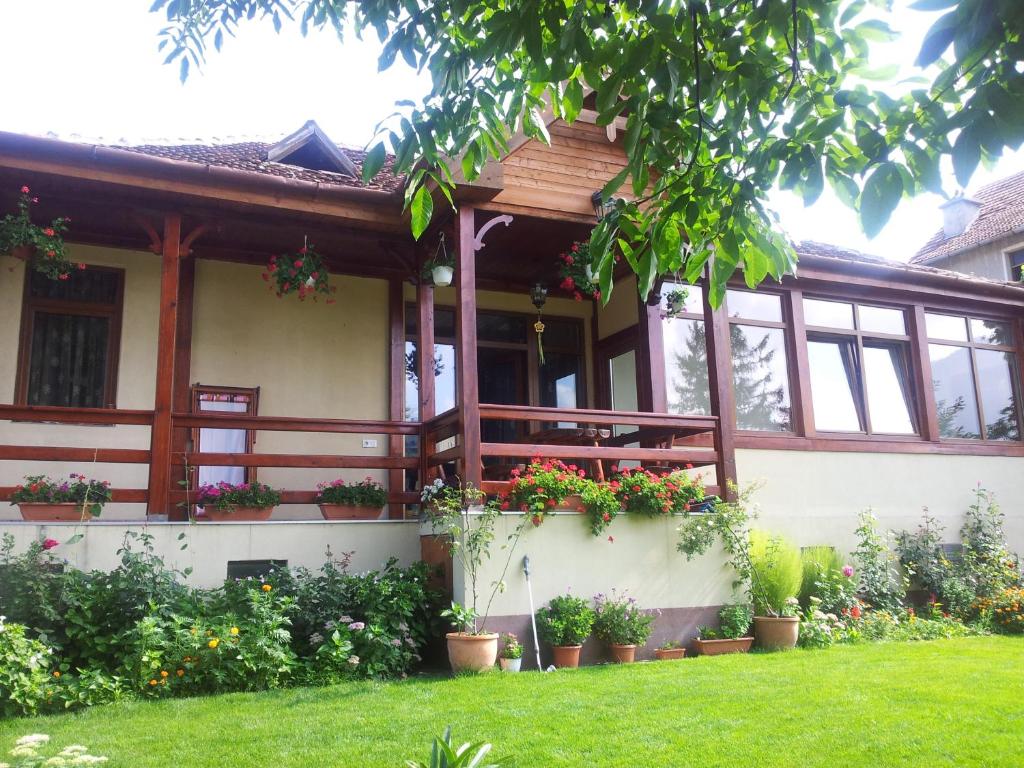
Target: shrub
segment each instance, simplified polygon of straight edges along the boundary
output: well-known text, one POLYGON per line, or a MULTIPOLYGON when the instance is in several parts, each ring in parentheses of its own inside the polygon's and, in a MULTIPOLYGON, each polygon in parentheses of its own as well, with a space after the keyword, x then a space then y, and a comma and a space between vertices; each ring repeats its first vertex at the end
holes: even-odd
POLYGON ((1018 587, 1008 587, 992 598, 982 600, 982 606, 990 615, 994 628, 998 631, 1011 634, 1019 634, 1024 633, 1024 588, 1018 587))
MULTIPOLYGON (((37 768, 41 766, 72 766, 101 764, 107 761, 107 757, 90 755, 87 747, 80 745, 70 745, 59 751, 47 746, 51 738, 45 734, 31 734, 18 739, 8 754, 13 760, 9 768, 37 768)), ((6 768, 9 763, 0 763, 6 768)))
POLYGON ((904 531, 896 534, 896 550, 900 563, 915 586, 932 594, 938 594, 944 581, 952 575, 953 569, 942 548, 944 527, 929 514, 926 509, 921 526, 913 533, 904 531))
POLYGON ((536 616, 538 633, 543 640, 553 646, 573 646, 582 644, 590 635, 595 622, 595 612, 584 599, 568 595, 563 595, 551 599, 546 606, 537 611, 536 616))
POLYGON ((845 624, 836 614, 822 610, 821 599, 811 595, 808 608, 801 612, 798 642, 799 647, 820 648, 827 647, 843 639, 846 628, 845 624))
POLYGON ((820 611, 836 613, 850 609, 854 605, 856 586, 853 578, 854 568, 845 564, 835 548, 828 546, 805 547, 801 552, 802 575, 799 599, 802 610, 806 611, 811 607, 811 598, 818 598, 820 611))
POLYGON ((735 639, 746 636, 753 619, 753 612, 749 604, 726 604, 720 609, 718 614, 720 626, 719 631, 723 638, 730 639, 735 639))
POLYGON ((528 513, 534 525, 539 526, 545 517, 570 496, 581 495, 586 487, 585 472, 575 465, 567 465, 556 459, 534 459, 522 473, 518 470, 512 470, 513 479, 511 489, 501 502, 502 509, 513 509, 528 513))
POLYGON ((63 619, 61 604, 65 566, 55 557, 53 540, 31 542, 23 553, 19 555, 14 552, 15 541, 12 535, 4 534, 0 543, 0 613, 14 622, 25 625, 31 635, 40 638, 44 644, 53 644, 56 638, 63 633, 60 629, 63 619))
POLYGON ((369 477, 359 483, 347 485, 341 478, 330 483, 322 483, 318 485, 319 493, 314 501, 319 504, 333 504, 353 506, 361 506, 380 510, 387 503, 387 494, 382 485, 369 477))
POLYGON ((635 599, 617 595, 613 592, 611 596, 600 594, 595 597, 595 609, 594 634, 605 643, 620 645, 644 645, 651 634, 654 615, 641 610, 637 604, 635 599))
POLYGON ((612 478, 610 484, 627 512, 652 517, 688 512, 692 505, 704 499, 704 489, 699 480, 692 479, 686 474, 681 472, 656 474, 648 470, 624 468, 621 472, 612 478))
POLYGON ((273 507, 280 503, 280 493, 267 485, 258 482, 238 484, 232 484, 225 482, 219 482, 215 485, 207 484, 199 487, 196 494, 195 503, 201 507, 213 507, 221 511, 230 512, 239 507, 250 508, 273 507))
POLYGON ((50 667, 52 663, 51 651, 39 641, 29 638, 23 625, 5 622, 4 617, 0 616, 0 717, 9 717, 35 715, 44 703, 51 676, 50 667))
POLYGON ((1009 550, 1003 528, 1004 515, 1000 510, 992 494, 979 486, 975 491, 975 499, 968 509, 965 522, 960 532, 962 544, 962 560, 960 574, 978 597, 994 597, 1008 587, 1021 585, 1021 572, 1016 558, 1009 550))
POLYGON ((11 503, 24 503, 29 502, 55 504, 62 503, 74 503, 83 507, 84 511, 93 516, 99 516, 103 506, 112 499, 108 481, 89 480, 83 474, 71 473, 68 481, 57 482, 44 475, 26 476, 24 484, 17 486, 10 497, 11 503))
POLYGON ((588 482, 581 493, 584 508, 590 519, 591 531, 595 536, 600 535, 621 512, 621 505, 613 489, 607 484, 588 482))
POLYGON ((802 569, 799 551, 781 537, 773 536, 761 531, 752 531, 750 540, 751 591, 755 613, 759 615, 794 615, 794 604, 801 587, 802 569))
POLYGON ((877 519, 869 509, 860 514, 856 531, 858 543, 853 553, 858 579, 858 595, 873 609, 896 612, 901 611, 906 590, 897 570, 897 563, 885 539, 877 530, 877 519))
POLYGON ((79 669, 74 672, 64 672, 50 688, 47 701, 50 708, 72 709, 112 703, 133 697, 130 682, 121 676, 111 675, 100 669, 79 669))
POLYGON ((514 758, 508 757, 495 761, 488 760, 484 761, 490 750, 492 745, 481 742, 471 744, 467 743, 455 748, 452 741, 451 728, 447 727, 443 737, 435 737, 431 751, 429 762, 423 762, 412 760, 406 761, 407 768, 512 768, 515 764, 514 758))

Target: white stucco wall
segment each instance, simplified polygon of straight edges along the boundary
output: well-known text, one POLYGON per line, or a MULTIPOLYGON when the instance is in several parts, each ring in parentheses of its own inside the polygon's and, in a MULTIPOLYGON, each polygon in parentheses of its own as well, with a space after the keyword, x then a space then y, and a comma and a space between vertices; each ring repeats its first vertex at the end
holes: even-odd
POLYGON ((966 252, 929 262, 929 266, 957 271, 996 280, 1020 280, 1020 275, 1010 276, 1008 252, 1024 248, 1024 233, 1017 233, 983 245, 966 252))

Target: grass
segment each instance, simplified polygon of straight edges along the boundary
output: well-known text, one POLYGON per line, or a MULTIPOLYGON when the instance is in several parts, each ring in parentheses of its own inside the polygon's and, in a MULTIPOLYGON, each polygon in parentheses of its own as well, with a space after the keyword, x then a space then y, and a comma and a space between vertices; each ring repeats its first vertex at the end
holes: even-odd
POLYGON ((60 744, 77 742, 111 758, 110 766, 269 767, 402 766, 405 759, 426 757, 431 737, 451 723, 457 740, 491 740, 495 755, 516 754, 520 768, 743 766, 1006 766, 1024 764, 1024 638, 990 637, 915 643, 844 646, 827 650, 708 658, 627 666, 604 666, 544 675, 534 673, 370 683, 158 702, 130 702, 62 716, 0 722, 0 746, 4 747, 27 732, 47 732, 60 744))

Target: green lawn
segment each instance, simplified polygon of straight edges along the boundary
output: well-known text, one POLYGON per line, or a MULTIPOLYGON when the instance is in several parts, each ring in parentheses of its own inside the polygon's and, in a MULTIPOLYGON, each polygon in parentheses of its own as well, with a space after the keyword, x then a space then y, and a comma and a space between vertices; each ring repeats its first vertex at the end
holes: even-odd
POLYGON ((847 646, 827 650, 710 658, 621 666, 605 666, 545 675, 533 673, 367 684, 101 707, 75 715, 0 722, 0 744, 5 747, 21 734, 38 731, 51 734, 58 744, 80 742, 111 758, 111 766, 235 767, 403 766, 405 758, 425 756, 431 736, 452 723, 457 738, 492 740, 496 755, 516 754, 520 768, 566 766, 693 767, 724 766, 1007 766, 1024 764, 1024 639, 992 637, 918 643, 847 646))

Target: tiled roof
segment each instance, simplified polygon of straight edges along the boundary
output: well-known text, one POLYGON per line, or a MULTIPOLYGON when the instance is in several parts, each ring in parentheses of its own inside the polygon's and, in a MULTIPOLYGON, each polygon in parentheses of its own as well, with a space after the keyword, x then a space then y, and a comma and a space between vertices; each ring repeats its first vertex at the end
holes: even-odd
POLYGON ((996 240, 1024 229, 1024 171, 1007 178, 991 183, 970 196, 981 203, 977 218, 962 234, 946 238, 941 228, 911 259, 911 264, 926 263, 939 258, 952 255, 996 240))
POLYGON ((885 263, 889 261, 881 257, 850 249, 843 248, 835 245, 813 241, 802 241, 794 246, 799 256, 806 255, 842 259, 849 261, 860 261, 874 263, 885 263))
POLYGON ((401 188, 403 179, 392 173, 393 157, 389 157, 376 177, 368 183, 362 182, 361 175, 365 152, 341 146, 341 150, 354 164, 359 174, 356 179, 341 173, 309 169, 266 160, 267 151, 274 144, 250 141, 241 143, 164 145, 151 144, 135 145, 111 145, 117 149, 179 161, 204 165, 226 167, 249 172, 324 184, 393 192, 401 188))

